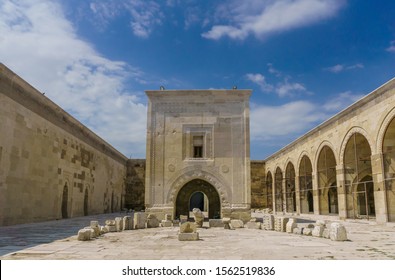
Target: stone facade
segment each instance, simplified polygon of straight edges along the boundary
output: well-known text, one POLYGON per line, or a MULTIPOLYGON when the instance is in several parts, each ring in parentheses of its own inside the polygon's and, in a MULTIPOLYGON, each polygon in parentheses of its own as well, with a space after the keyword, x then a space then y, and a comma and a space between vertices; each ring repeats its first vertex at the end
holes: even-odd
POLYGON ((28 84, 2 64, 0 65, 0 225, 8 225, 57 219, 115 211, 120 211, 123 197, 126 158, 116 150, 39 92, 28 84))
POLYGON ((298 214, 333 215, 341 218, 364 219, 375 219, 379 224, 395 220, 395 197, 394 193, 395 159, 395 78, 333 117, 277 152, 265 160, 266 178, 268 192, 272 192, 273 208, 276 213, 298 214))
POLYGON ((145 159, 127 159, 127 173, 125 191, 125 203, 124 207, 130 210, 131 209, 137 211, 144 210, 145 183, 145 170, 146 164, 145 159))
POLYGON ((265 161, 251 160, 250 168, 251 170, 251 208, 257 208, 255 209, 263 208, 267 208, 271 205, 268 203, 265 185, 266 181, 265 180, 265 161))
POLYGON ((148 211, 157 213, 159 217, 163 218, 165 214, 173 214, 176 218, 182 215, 190 215, 189 200, 192 194, 202 193, 202 208, 205 200, 208 204, 208 218, 232 217, 250 220, 251 195, 250 186, 249 123, 249 104, 250 90, 193 90, 183 91, 161 90, 159 91, 146 91, 149 101, 148 113, 145 203, 148 211))

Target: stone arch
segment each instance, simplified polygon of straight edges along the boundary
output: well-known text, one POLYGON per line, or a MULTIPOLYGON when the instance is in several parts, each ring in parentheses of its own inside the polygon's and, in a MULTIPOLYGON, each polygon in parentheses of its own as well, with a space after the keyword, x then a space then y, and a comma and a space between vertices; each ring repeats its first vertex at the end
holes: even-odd
POLYGON ((374 207, 374 196, 370 188, 373 187, 372 177, 373 179, 371 159, 372 153, 370 144, 365 136, 358 132, 360 130, 355 130, 348 138, 342 150, 343 156, 342 155, 344 170, 344 177, 345 181, 344 183, 346 199, 346 205, 347 217, 354 218, 359 218, 368 217, 366 213, 374 214, 376 212, 367 210, 368 205, 365 201, 369 201, 370 205, 372 201, 374 207), (364 209, 361 208, 361 197, 363 197, 363 201, 364 209), (365 186, 363 191, 361 191, 361 185, 365 186))
POLYGON ((266 190, 264 193, 265 197, 266 208, 273 210, 273 177, 271 172, 270 170, 267 172, 265 184, 266 190))
MULTIPOLYGON (((298 176, 300 176, 299 172, 301 163, 304 156, 306 156, 310 161, 312 164, 311 160, 311 157, 309 153, 305 150, 303 150, 300 154, 297 160, 296 165, 297 163, 296 170, 297 173, 295 174, 298 176)), ((312 165, 313 169, 315 167, 312 165)), ((314 169, 311 171, 313 172, 314 169)))
POLYGON ((338 196, 337 187, 336 170, 337 164, 336 157, 335 153, 332 148, 327 145, 323 145, 319 151, 316 162, 318 194, 319 202, 319 208, 320 214, 338 214, 338 201, 337 194, 338 196))
POLYGON ((221 204, 220 197, 217 190, 213 185, 206 181, 201 179, 193 179, 184 184, 182 188, 178 191, 175 203, 175 217, 180 217, 180 215, 185 215, 189 216, 190 210, 190 201, 193 194, 198 193, 202 193, 207 197, 208 203, 208 218, 212 219, 221 217, 221 204))
POLYGON ((350 129, 349 130, 346 134, 342 141, 340 148, 339 157, 339 163, 341 163, 341 165, 344 161, 344 154, 346 147, 347 144, 350 138, 356 133, 358 133, 365 137, 368 143, 372 153, 373 155, 373 151, 372 148, 375 148, 375 145, 373 145, 372 141, 369 136, 369 135, 363 128, 355 126, 350 129))
MULTIPOLYGON (((336 149, 335 149, 333 144, 330 142, 326 140, 325 140, 321 142, 316 151, 314 158, 314 162, 312 162, 313 166, 316 168, 318 163, 318 158, 322 150, 325 146, 327 146, 333 151, 335 158, 337 164, 338 162, 338 156, 337 158, 338 153, 336 153, 336 149)), ((315 168, 316 172, 318 172, 318 169, 316 169, 315 168)))
POLYGON ((313 166, 309 157, 307 153, 304 153, 300 160, 298 164, 299 183, 300 211, 302 213, 310 213, 314 212, 313 207, 313 201, 314 203, 313 194, 313 182, 312 178, 313 166))
POLYGON ((281 168, 279 166, 275 169, 276 171, 274 177, 274 186, 275 200, 275 204, 276 212, 281 212, 286 209, 283 209, 283 192, 282 188, 283 176, 281 168))
POLYGON ((379 149, 382 154, 383 174, 385 192, 385 196, 387 209, 388 221, 392 222, 395 221, 395 181, 395 109, 388 114, 383 123, 382 127, 382 131, 379 136, 379 149))
POLYGON ((187 169, 186 171, 177 177, 173 179, 167 184, 171 186, 166 199, 168 204, 174 204, 177 195, 180 190, 186 183, 195 179, 200 179, 207 182, 213 186, 217 191, 219 195, 222 204, 229 204, 230 199, 231 195, 230 189, 223 179, 210 173, 206 171, 201 169, 197 170, 192 169, 192 170, 187 169))
POLYGON ((286 206, 286 211, 289 212, 296 212, 296 199, 295 180, 295 176, 296 176, 294 164, 290 161, 289 160, 286 166, 284 180, 285 178, 285 186, 286 206))
POLYGON ((383 144, 384 138, 388 128, 392 121, 395 117, 395 108, 392 109, 392 110, 388 112, 381 123, 378 133, 377 137, 376 146, 376 150, 378 154, 382 154, 383 152, 383 144))

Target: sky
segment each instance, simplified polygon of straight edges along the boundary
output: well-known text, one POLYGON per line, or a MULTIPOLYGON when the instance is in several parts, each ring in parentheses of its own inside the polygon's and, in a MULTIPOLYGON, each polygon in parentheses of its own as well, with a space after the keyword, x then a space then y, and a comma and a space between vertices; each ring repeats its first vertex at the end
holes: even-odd
POLYGON ((251 159, 262 160, 395 77, 395 1, 387 0, 203 0, 0 0, 0 61, 129 158, 145 158, 147 105, 145 90, 158 90, 160 86, 170 89, 230 89, 234 86, 253 91, 250 101, 251 159))

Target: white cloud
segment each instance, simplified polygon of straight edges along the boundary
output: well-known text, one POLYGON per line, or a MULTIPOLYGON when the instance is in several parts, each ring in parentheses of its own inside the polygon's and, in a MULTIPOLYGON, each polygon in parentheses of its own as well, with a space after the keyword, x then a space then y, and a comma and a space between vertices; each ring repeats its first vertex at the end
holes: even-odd
POLYGON ((361 69, 365 68, 363 67, 365 66, 361 63, 357 63, 357 64, 350 65, 348 66, 343 64, 339 64, 329 67, 323 69, 326 71, 328 71, 334 73, 338 73, 342 72, 346 70, 361 69))
POLYGON ((217 40, 226 36, 232 39, 242 40, 252 34, 259 38, 263 37, 270 33, 283 31, 301 27, 332 17, 344 5, 344 0, 269 0, 265 1, 253 0, 246 0, 244 1, 234 0, 218 6, 216 15, 228 23, 215 25, 208 31, 202 34, 204 38, 217 40))
POLYGON ((276 87, 276 91, 279 97, 284 97, 288 96, 291 97, 295 95, 297 91, 298 92, 306 92, 306 89, 302 84, 298 83, 289 83, 288 81, 284 81, 286 82, 281 83, 276 87))
POLYGON ((341 93, 329 100, 323 105, 323 109, 327 111, 334 112, 338 112, 343 109, 357 101, 363 97, 363 95, 356 94, 352 94, 352 92, 350 91, 346 91, 341 93))
POLYGON ((246 79, 260 86, 261 90, 265 92, 269 92, 273 90, 273 86, 267 83, 264 76, 261 74, 257 73, 255 74, 250 73, 246 74, 246 79))
POLYGON ((317 105, 308 101, 297 101, 278 106, 251 106, 251 141, 269 141, 273 140, 277 141, 281 141, 281 136, 287 137, 287 138, 307 132, 310 129, 315 125, 325 120, 328 116, 327 114, 321 112, 317 105))
MULTIPOLYGON (((138 37, 145 38, 149 37, 155 27, 162 24, 162 20, 164 16, 162 12, 159 4, 154 1, 135 0, 129 1, 107 0, 96 0, 90 3, 90 9, 99 21, 99 23, 94 23, 100 26, 105 26, 112 20, 122 13, 129 13, 130 19, 130 26, 134 35, 138 37)), ((166 4, 172 5, 172 0, 166 4)))
POLYGON ((390 47, 387 48, 386 51, 391 52, 395 52, 395 40, 390 42, 390 47))
POLYGON ((0 5, 0 60, 5 64, 52 100, 126 155, 131 153, 135 156, 144 157, 145 153, 145 140, 146 112, 146 105, 139 101, 138 93, 130 92, 125 88, 126 80, 138 82, 143 80, 143 74, 141 70, 132 67, 121 61, 112 61, 102 56, 88 43, 78 38, 71 23, 66 19, 60 6, 54 2, 49 0, 27 1, 4 1, 0 5))

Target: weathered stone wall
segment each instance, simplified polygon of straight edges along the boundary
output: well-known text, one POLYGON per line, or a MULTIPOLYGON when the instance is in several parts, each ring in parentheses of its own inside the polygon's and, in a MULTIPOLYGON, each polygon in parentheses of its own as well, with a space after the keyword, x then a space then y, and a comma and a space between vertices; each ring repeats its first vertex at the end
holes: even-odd
POLYGON ((127 162, 127 176, 126 180, 125 203, 125 208, 134 210, 139 211, 144 209, 145 197, 145 173, 146 159, 129 159, 127 162))
POLYGON ((126 158, 116 150, 19 77, 0 63, 0 225, 9 225, 87 215, 120 210, 123 202, 124 180, 126 173, 126 158))
POLYGON ((252 160, 250 164, 251 174, 251 208, 266 208, 265 201, 265 194, 266 196, 265 187, 265 163, 264 161, 252 160))

